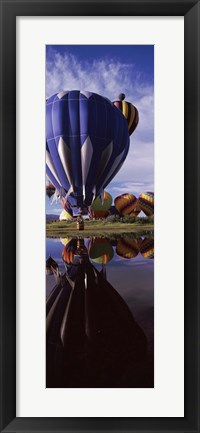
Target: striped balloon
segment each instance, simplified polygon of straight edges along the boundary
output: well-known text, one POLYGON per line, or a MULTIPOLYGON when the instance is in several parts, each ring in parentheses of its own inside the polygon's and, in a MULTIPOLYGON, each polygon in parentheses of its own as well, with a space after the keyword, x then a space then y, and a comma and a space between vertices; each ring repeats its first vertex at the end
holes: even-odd
POLYGON ((140 245, 140 251, 141 255, 145 258, 152 259, 154 258, 154 239, 152 238, 144 238, 140 245))
POLYGON ((137 243, 134 239, 129 239, 128 237, 124 237, 119 240, 117 244, 116 251, 117 255, 123 258, 127 259, 131 259, 137 256, 139 252, 139 249, 137 243))
POLYGON ((112 204, 112 196, 106 191, 105 190, 103 201, 102 201, 100 197, 97 197, 93 202, 90 209, 90 214, 91 212, 92 217, 97 218, 104 218, 108 216, 109 214, 109 212, 108 211, 112 204))
POLYGON ((140 212, 141 211, 138 200, 133 194, 125 193, 116 197, 114 201, 117 211, 123 216, 130 215, 137 216, 140 212))
POLYGON ((129 102, 122 100, 126 97, 125 96, 124 94, 120 94, 119 97, 120 100, 114 101, 113 104, 122 112, 126 119, 128 124, 129 134, 129 136, 133 133, 137 126, 139 122, 139 114, 137 109, 134 105, 129 102))
POLYGON ((71 239, 69 243, 65 246, 64 247, 62 253, 62 257, 65 263, 69 265, 70 264, 72 264, 74 259, 74 255, 76 254, 77 250, 77 240, 75 239, 71 239))
POLYGON ((49 178, 63 196, 67 194, 75 199, 78 208, 82 208, 90 206, 94 198, 98 197, 114 177, 120 169, 128 154, 130 141, 129 137, 129 133, 126 120, 120 111, 106 98, 94 93, 86 91, 72 90, 74 91, 64 91, 50 97, 46 102, 46 173, 49 178))
POLYGON ((139 199, 139 204, 141 208, 142 211, 144 212, 146 216, 150 216, 154 214, 154 193, 152 192, 147 192, 140 194, 139 199))

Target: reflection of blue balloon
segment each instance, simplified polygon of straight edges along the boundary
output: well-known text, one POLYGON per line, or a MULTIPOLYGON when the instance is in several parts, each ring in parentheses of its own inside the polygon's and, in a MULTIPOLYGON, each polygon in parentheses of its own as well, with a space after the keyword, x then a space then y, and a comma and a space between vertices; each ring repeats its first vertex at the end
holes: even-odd
POLYGON ((56 94, 49 98, 46 103, 46 119, 47 153, 46 160, 48 176, 56 187, 63 195, 67 193, 75 198, 78 207, 89 206, 92 202, 93 198, 97 197, 113 178, 121 167, 127 155, 129 148, 129 133, 126 119, 120 111, 107 99, 97 94, 85 91, 70 91, 56 94))

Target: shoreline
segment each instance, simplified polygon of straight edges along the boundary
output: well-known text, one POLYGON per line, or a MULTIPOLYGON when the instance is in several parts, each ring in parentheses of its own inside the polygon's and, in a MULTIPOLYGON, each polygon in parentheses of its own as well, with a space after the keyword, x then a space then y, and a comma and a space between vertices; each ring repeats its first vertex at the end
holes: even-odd
POLYGON ((118 235, 135 234, 139 235, 139 233, 150 232, 154 232, 154 225, 150 224, 124 223, 110 223, 99 221, 85 221, 85 227, 83 231, 79 231, 76 227, 76 223, 58 222, 46 223, 46 237, 53 238, 70 236, 71 237, 78 237, 99 236, 118 235))

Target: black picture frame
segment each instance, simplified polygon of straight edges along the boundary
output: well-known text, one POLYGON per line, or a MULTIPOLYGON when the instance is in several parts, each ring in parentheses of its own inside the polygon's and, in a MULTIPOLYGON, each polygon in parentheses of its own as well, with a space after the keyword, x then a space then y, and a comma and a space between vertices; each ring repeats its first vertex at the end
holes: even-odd
POLYGON ((0 295, 1 325, 1 432, 105 432, 169 432, 200 432, 199 416, 200 412, 199 383, 199 344, 198 337, 200 312, 199 305, 199 241, 200 173, 200 152, 198 148, 200 144, 200 0, 139 0, 119 1, 113 0, 101 1, 31 0, 1 0, 1 111, 0 139, 1 167, 0 171, 1 187, 0 253, 1 273, 0 295), (184 111, 185 161, 184 165, 185 179, 184 191, 185 195, 185 227, 184 231, 185 241, 185 273, 184 277, 185 285, 185 389, 184 393, 185 407, 185 417, 178 418, 91 418, 73 418, 16 418, 16 280, 16 266, 15 262, 16 240, 16 229, 14 217, 14 210, 16 206, 16 74, 16 16, 72 16, 74 15, 91 16, 184 16, 184 40, 185 106, 184 111), (7 212, 10 206, 12 196, 12 212, 7 212), (12 255, 12 273, 10 269, 10 261, 12 255))

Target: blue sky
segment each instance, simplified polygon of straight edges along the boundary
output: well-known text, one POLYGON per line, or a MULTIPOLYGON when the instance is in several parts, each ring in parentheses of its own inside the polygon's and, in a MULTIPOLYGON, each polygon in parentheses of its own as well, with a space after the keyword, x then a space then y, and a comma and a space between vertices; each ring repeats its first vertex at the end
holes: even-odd
MULTIPOLYGON (((72 90, 76 89, 93 91, 107 97, 112 101, 118 99, 118 94, 122 92, 126 94, 126 100, 131 102, 138 108, 140 121, 136 130, 131 136, 129 153, 125 162, 121 169, 111 183, 106 189, 112 194, 113 198, 117 195, 123 192, 130 192, 137 196, 144 191, 154 191, 154 47, 150 45, 71 45, 69 46, 61 45, 46 46, 46 96, 48 97, 55 93, 65 90, 72 90)), ((60 204, 51 203, 53 199, 46 198, 46 212, 49 213, 59 214, 62 208, 60 204)))

